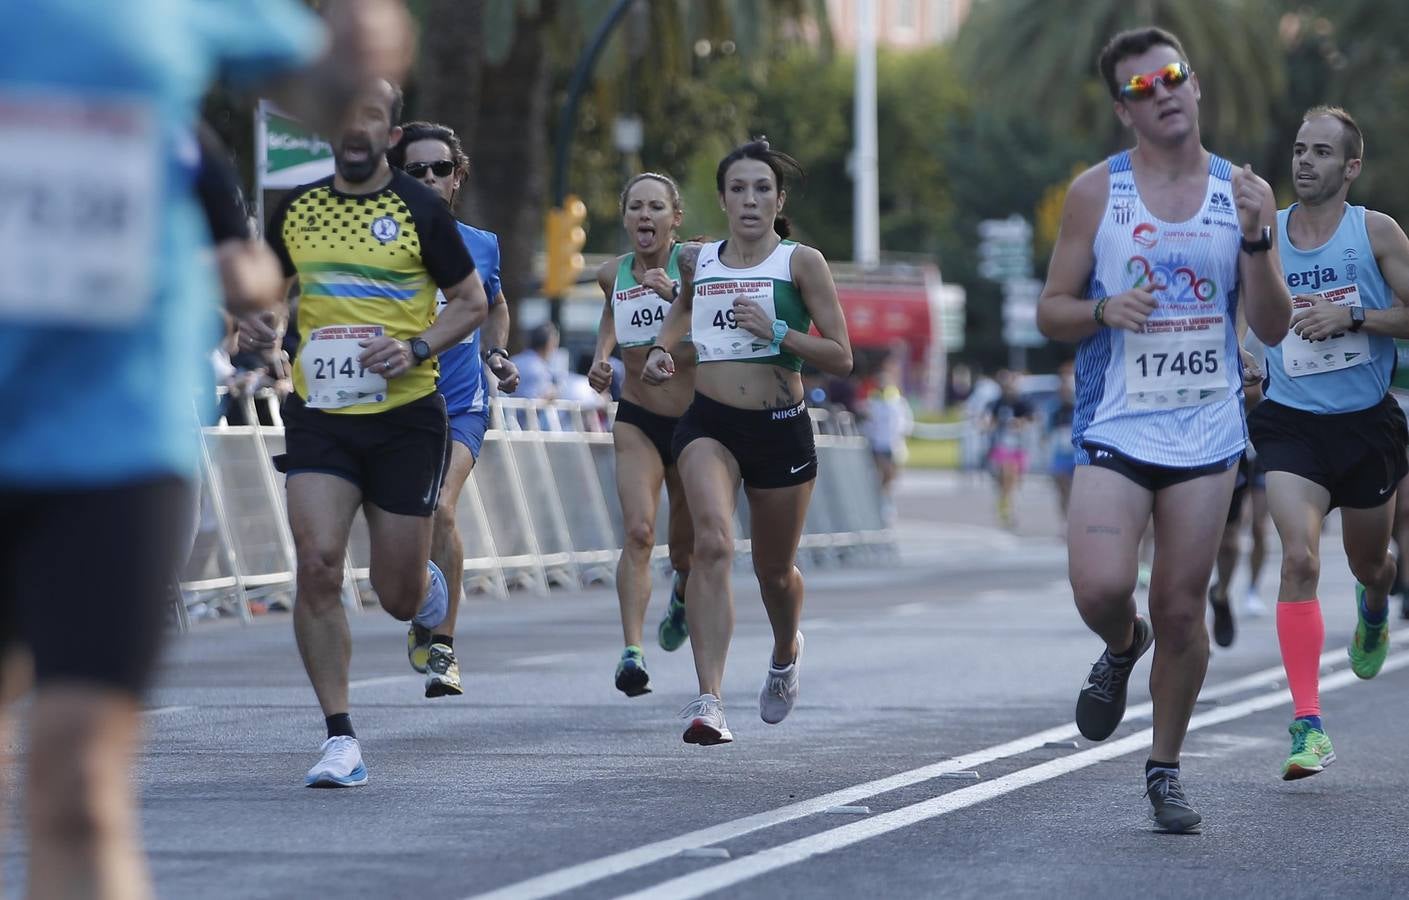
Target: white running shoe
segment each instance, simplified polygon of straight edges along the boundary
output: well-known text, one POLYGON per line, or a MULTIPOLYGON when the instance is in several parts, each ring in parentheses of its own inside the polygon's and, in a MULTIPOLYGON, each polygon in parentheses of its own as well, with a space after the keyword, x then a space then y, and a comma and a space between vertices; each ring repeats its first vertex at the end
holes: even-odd
POLYGON ((777 724, 783 721, 791 711, 797 699, 799 691, 799 672, 804 643, 803 634, 799 631, 796 636, 797 646, 797 653, 793 662, 785 668, 779 669, 774 666, 771 661, 759 701, 761 718, 767 724, 777 724))
POLYGON ((1268 611, 1267 607, 1261 598, 1259 593, 1255 588, 1249 587, 1245 599, 1243 610, 1246 615, 1251 618, 1258 618, 1266 615, 1268 611))
POLYGON ((713 694, 705 693, 689 704, 682 710, 680 716, 691 721, 683 735, 684 742, 704 746, 732 742, 733 738, 724 717, 721 700, 713 694))
POLYGON ((448 589, 444 575, 434 562, 427 560, 428 569, 427 592, 420 608, 413 619, 414 623, 428 630, 433 630, 443 623, 448 613, 448 589))
POLYGON ((322 756, 318 763, 308 771, 305 782, 307 787, 330 788, 361 786, 367 784, 368 776, 360 754, 360 747, 356 738, 347 736, 335 736, 327 739, 321 746, 322 756))

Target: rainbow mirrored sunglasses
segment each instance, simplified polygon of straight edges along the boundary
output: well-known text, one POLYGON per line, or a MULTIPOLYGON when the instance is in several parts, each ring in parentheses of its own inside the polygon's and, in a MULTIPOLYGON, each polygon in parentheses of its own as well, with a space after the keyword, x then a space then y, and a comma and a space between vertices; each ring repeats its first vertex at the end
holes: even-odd
POLYGON ((1185 83, 1193 74, 1192 69, 1183 61, 1169 64, 1156 71, 1132 76, 1118 91, 1122 100, 1144 100, 1154 95, 1156 83, 1163 83, 1167 90, 1172 90, 1185 83))

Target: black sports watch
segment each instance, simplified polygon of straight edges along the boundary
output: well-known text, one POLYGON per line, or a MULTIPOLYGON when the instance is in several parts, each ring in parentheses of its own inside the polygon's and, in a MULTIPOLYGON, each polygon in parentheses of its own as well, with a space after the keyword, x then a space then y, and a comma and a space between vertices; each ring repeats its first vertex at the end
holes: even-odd
POLYGON ((486 361, 496 355, 508 359, 510 355, 506 349, 501 347, 491 347, 484 353, 484 358, 486 361))
POLYGON ((415 365, 419 365, 428 359, 432 356, 431 348, 427 341, 420 337, 417 337, 410 340, 410 347, 415 365))
POLYGON ((1350 306, 1351 319, 1351 323, 1348 330, 1353 333, 1361 330, 1366 320, 1366 315, 1364 307, 1360 306, 1350 306))
POLYGON ((1261 238, 1255 241, 1250 241, 1245 237, 1241 238, 1241 252, 1251 255, 1270 250, 1272 245, 1271 236, 1271 230, 1270 226, 1263 226, 1261 230, 1261 238))

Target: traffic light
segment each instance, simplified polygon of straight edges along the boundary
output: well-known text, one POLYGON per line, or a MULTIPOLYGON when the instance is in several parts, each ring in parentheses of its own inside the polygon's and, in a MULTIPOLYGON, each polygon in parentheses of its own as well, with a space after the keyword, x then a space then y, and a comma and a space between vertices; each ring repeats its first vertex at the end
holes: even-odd
POLYGON ((578 276, 584 267, 584 260, 581 252, 586 236, 584 225, 588 209, 581 199, 574 195, 568 195, 564 200, 562 207, 548 210, 545 230, 546 268, 543 286, 544 294, 549 297, 563 297, 576 282, 578 276))

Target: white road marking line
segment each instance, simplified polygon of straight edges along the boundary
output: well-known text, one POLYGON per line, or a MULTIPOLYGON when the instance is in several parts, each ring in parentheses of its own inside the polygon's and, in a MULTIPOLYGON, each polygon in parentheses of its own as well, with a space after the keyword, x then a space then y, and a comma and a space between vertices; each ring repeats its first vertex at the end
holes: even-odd
POLYGON ((142 714, 146 716, 156 716, 193 709, 195 707, 188 705, 172 705, 142 710, 142 714))
POLYGON ((511 666, 526 666, 549 665, 574 658, 575 654, 564 653, 517 657, 507 663, 511 666))
MULTIPOLYGON (((833 806, 846 805, 951 773, 966 770, 1044 747, 1047 742, 1077 739, 1080 734, 1070 722, 974 752, 723 823, 553 871, 477 895, 469 900, 535 900, 570 890, 677 855, 684 850, 719 843, 825 811, 833 806)), ((1214 699, 1263 687, 1284 677, 1284 670, 1279 664, 1213 687, 1206 687, 1201 696, 1214 699)), ((1150 717, 1153 706, 1147 702, 1128 708, 1124 721, 1131 722, 1150 717)), ((1321 660, 1344 659, 1344 649, 1325 652, 1321 660)), ((1073 675, 1073 688, 1080 684, 1073 675)))
MULTIPOLYGON (((620 897, 615 900, 691 900, 818 855, 834 851, 949 813, 1116 758, 1148 748, 1153 729, 1147 729, 1114 742, 1026 768, 988 782, 913 804, 851 824, 840 826, 755 853, 731 862, 696 871, 620 897)), ((1276 690, 1193 717, 1187 729, 1191 732, 1218 725, 1286 704, 1290 698, 1286 690, 1276 690)), ((1333 691, 1361 680, 1347 669, 1324 679, 1321 684, 1321 692, 1333 691)), ((1409 666, 1409 654, 1403 654, 1386 661, 1381 673, 1409 666)))
POLYGON ((402 674, 398 675, 383 676, 357 680, 348 682, 348 688, 357 688, 373 686, 383 684, 388 684, 420 679, 424 676, 409 674, 402 674))

